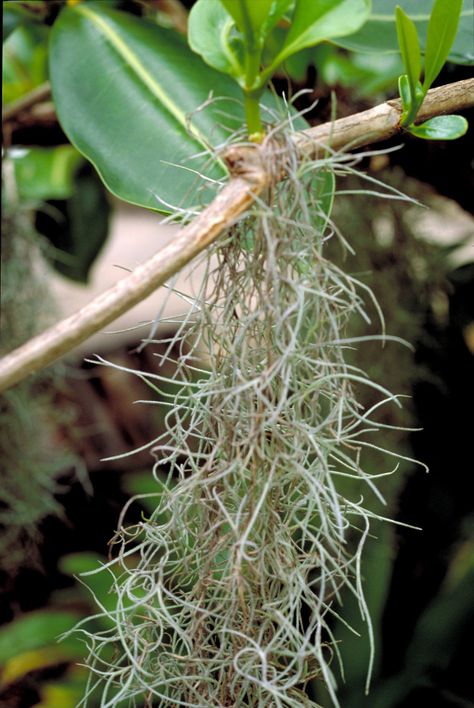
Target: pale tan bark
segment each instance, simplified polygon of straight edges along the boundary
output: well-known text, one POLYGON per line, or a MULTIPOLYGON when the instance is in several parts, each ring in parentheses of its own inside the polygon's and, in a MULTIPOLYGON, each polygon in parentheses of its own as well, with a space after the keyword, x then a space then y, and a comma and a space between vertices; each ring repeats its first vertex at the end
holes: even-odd
MULTIPOLYGON (((275 176, 266 173, 261 153, 266 147, 233 148, 226 157, 232 176, 228 183, 210 205, 188 225, 182 228, 173 242, 78 312, 62 321, 7 355, 0 362, 0 392, 8 388, 33 373, 40 370, 71 351, 79 344, 149 295, 200 253, 242 215, 275 176)), ((294 137, 302 157, 314 157, 328 146, 334 150, 364 146, 389 138, 399 132, 400 102, 395 99, 358 114, 300 132, 294 137)), ((420 122, 434 116, 474 106, 474 78, 430 90, 417 118, 420 122)))

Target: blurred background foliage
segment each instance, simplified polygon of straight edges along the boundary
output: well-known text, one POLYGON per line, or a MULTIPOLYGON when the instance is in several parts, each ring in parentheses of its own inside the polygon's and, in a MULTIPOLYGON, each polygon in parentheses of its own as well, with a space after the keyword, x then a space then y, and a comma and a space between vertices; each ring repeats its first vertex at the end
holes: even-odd
MULTIPOLYGON (((369 698, 363 696, 368 656, 367 630, 349 596, 344 600, 346 621, 360 632, 360 638, 341 625, 334 628, 345 664, 345 683, 341 683, 340 698, 343 708, 396 708, 474 706, 474 692, 467 667, 474 622, 474 516, 470 480, 472 473, 472 401, 474 374, 474 260, 467 258, 458 266, 457 249, 473 235, 468 226, 453 244, 429 242, 420 225, 423 208, 369 196, 341 196, 335 200, 334 221, 356 252, 348 256, 331 244, 334 258, 373 289, 385 315, 387 332, 409 341, 414 350, 369 341, 350 353, 353 362, 404 399, 403 409, 384 410, 380 422, 423 429, 415 433, 383 430, 384 445, 427 463, 430 474, 408 462, 380 483, 388 505, 372 504, 378 512, 423 530, 385 524, 374 526, 364 559, 365 587, 377 645, 374 679, 369 698)), ((153 509, 159 488, 150 475, 151 459, 147 452, 120 462, 99 463, 101 455, 142 444, 159 435, 163 412, 131 409, 131 401, 150 396, 144 384, 124 374, 80 364, 45 372, 4 394, 0 399, 2 479, 0 498, 2 604, 0 636, 0 703, 6 707, 70 708, 90 689, 90 704, 94 706, 94 692, 80 663, 86 651, 80 634, 65 634, 82 618, 94 614, 94 599, 113 609, 112 576, 105 573, 76 577, 105 563, 121 508, 130 496, 143 495, 126 512, 131 524, 153 509)), ((111 197, 93 168, 70 144, 57 121, 48 83, 48 36, 63 2, 4 2, 3 124, 4 138, 2 225, 2 351, 10 350, 43 328, 55 312, 48 290, 48 267, 64 276, 85 284, 108 235, 111 197)), ((390 31, 382 35, 369 27, 340 46, 327 43, 288 59, 274 83, 277 91, 292 94, 305 87, 311 90, 296 101, 299 109, 314 105, 305 117, 314 124, 328 119, 335 96, 338 116, 354 113, 394 95, 402 64, 390 31), (384 44, 374 53, 363 53, 371 31, 384 44)), ((406 138, 403 150, 366 158, 363 170, 439 211, 436 191, 472 211, 472 127, 466 137, 453 144, 431 144, 406 138)), ((118 0, 110 5, 183 34, 192 0, 118 0)), ((468 77, 473 60, 469 39, 462 33, 439 83, 468 77)), ((149 369, 156 365, 148 348, 139 354, 122 349, 113 353, 115 360, 149 369)), ((323 706, 330 704, 322 686, 315 683, 307 689, 323 706)), ((389 472, 372 451, 365 462, 375 471, 389 472)), ((361 180, 354 177, 337 186, 341 191, 361 189, 361 180)), ((360 390, 360 400, 368 408, 376 402, 371 391, 360 390)), ((358 326, 350 335, 368 334, 358 326)))

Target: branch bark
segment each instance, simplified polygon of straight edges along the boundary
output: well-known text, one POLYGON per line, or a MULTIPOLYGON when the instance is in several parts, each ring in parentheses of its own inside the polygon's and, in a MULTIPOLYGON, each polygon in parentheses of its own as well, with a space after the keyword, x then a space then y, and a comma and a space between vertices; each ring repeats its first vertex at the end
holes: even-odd
MULTIPOLYGON (((266 149, 255 146, 246 149, 233 148, 226 157, 232 177, 212 203, 188 225, 182 228, 173 242, 78 312, 62 321, 7 355, 0 362, 0 391, 5 390, 29 375, 49 365, 72 350, 79 344, 149 295, 194 258, 242 215, 275 176, 267 173, 264 167, 265 161, 257 151, 266 149)), ((333 150, 358 147, 390 138, 400 132, 401 103, 397 99, 352 116, 300 132, 294 137, 301 157, 315 157, 329 147, 333 150)), ((428 92, 417 118, 420 122, 441 114, 474 106, 474 78, 433 89, 428 92)))

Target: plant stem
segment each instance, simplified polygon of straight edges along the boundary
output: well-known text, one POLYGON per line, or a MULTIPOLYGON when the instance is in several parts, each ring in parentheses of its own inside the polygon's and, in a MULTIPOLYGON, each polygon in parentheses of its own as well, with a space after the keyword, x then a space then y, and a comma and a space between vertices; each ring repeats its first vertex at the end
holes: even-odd
POLYGON ((260 109, 259 102, 260 92, 244 92, 244 107, 247 126, 250 140, 253 142, 261 142, 264 135, 264 131, 260 115, 260 109))
POLYGON ((252 35, 251 41, 247 49, 245 60, 245 73, 244 104, 245 114, 250 141, 261 142, 263 138, 264 132, 263 126, 261 121, 260 112, 259 100, 262 93, 262 88, 255 88, 259 78, 261 55, 261 47, 255 43, 255 39, 252 35))

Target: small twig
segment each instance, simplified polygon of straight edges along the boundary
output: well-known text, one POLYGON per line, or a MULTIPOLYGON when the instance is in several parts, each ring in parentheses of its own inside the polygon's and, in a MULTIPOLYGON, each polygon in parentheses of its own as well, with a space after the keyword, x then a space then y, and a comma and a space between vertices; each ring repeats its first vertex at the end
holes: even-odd
MULTIPOLYGON (((397 99, 388 101, 373 108, 341 119, 299 132, 296 139, 300 149, 307 157, 314 157, 320 148, 320 144, 326 145, 330 141, 331 147, 335 150, 358 147, 382 141, 390 138, 402 130, 399 125, 402 108, 401 101, 397 99)), ((458 110, 464 110, 474 106, 474 79, 468 79, 432 89, 428 92, 416 118, 416 123, 423 122, 433 117, 458 110)))
POLYGON ((51 98, 51 86, 49 82, 45 82, 17 100, 2 110, 2 123, 9 121, 16 117, 20 114, 28 110, 37 104, 47 101, 51 98))
MULTIPOLYGON (((267 185, 271 177, 254 162, 248 164, 248 155, 255 155, 255 149, 243 149, 239 162, 238 149, 232 148, 233 177, 211 204, 192 222, 183 228, 169 245, 82 309, 4 357, 0 363, 0 392, 58 359, 149 295, 188 263, 230 226, 248 208, 267 185)), ((329 145, 334 150, 365 145, 389 138, 400 132, 399 121, 401 110, 400 101, 387 102, 367 111, 298 133, 295 138, 302 156, 312 157, 323 151, 329 145)), ((454 110, 461 110, 474 106, 474 78, 430 90, 418 115, 420 121, 454 110)))
POLYGON ((158 9, 169 17, 175 29, 182 34, 186 36, 188 27, 188 13, 186 9, 179 0, 156 0, 156 4, 158 9))

